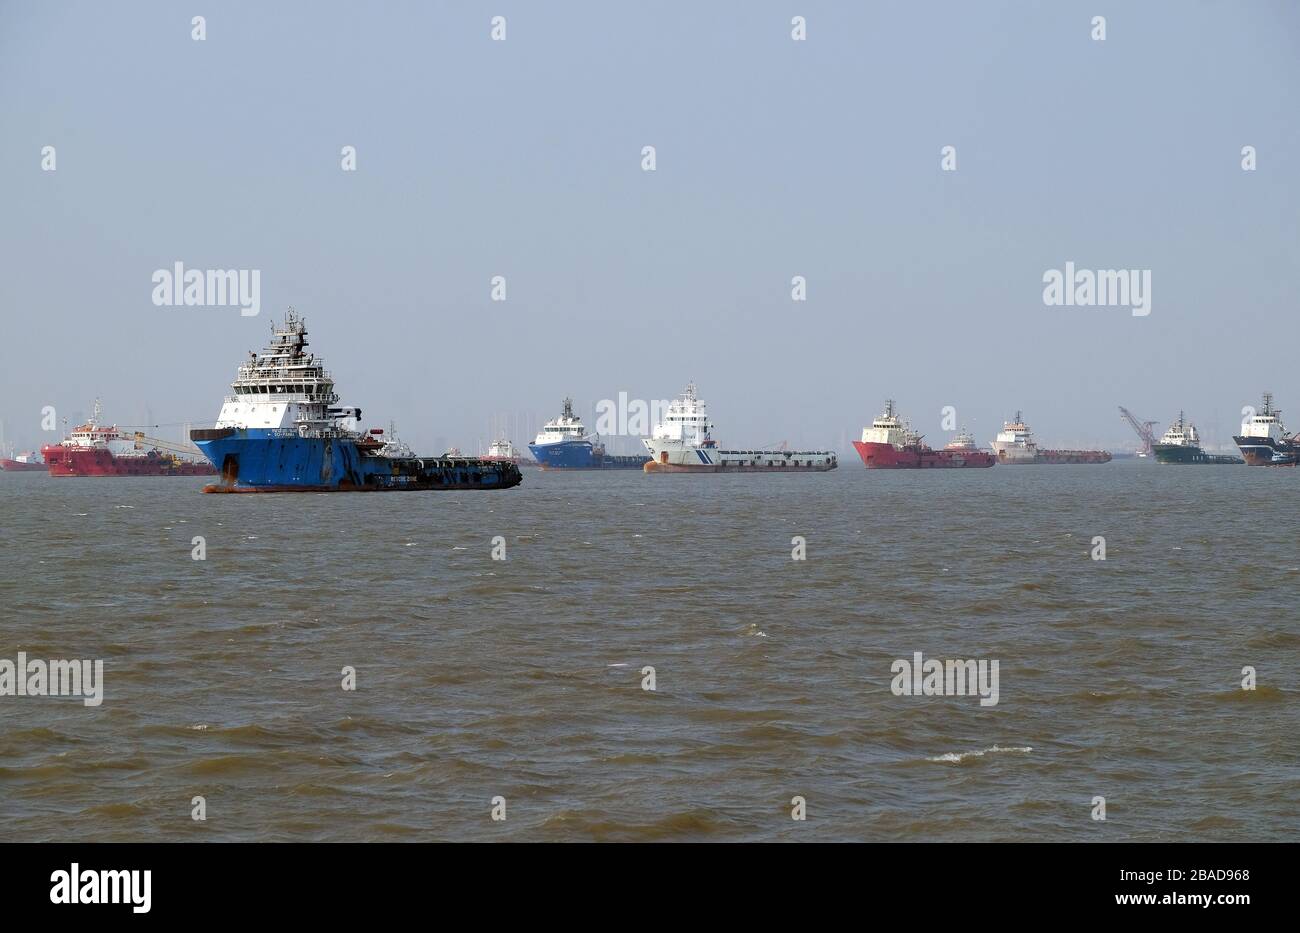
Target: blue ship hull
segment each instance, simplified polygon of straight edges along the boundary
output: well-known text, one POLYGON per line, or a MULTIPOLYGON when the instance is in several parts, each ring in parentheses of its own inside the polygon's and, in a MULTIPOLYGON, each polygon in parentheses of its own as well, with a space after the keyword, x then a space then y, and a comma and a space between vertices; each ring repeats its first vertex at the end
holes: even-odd
POLYGON ((461 458, 382 457, 370 450, 363 450, 349 438, 307 438, 259 429, 224 428, 191 431, 191 438, 203 454, 221 473, 221 483, 204 488, 208 492, 431 490, 508 488, 523 482, 517 466, 513 463, 461 458))
POLYGON ((530 444, 529 449, 539 466, 545 470, 641 469, 650 458, 646 456, 609 456, 595 449, 589 440, 563 441, 546 445, 530 444))

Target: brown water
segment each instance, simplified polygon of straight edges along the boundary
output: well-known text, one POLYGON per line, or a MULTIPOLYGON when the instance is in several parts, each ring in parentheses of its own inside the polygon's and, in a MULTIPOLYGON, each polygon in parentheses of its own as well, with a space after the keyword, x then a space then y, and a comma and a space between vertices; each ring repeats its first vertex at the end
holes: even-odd
POLYGON ((1239 467, 1163 467, 1141 463, 911 473, 867 472, 848 461, 838 472, 816 475, 668 476, 526 473, 523 487, 505 492, 200 496, 201 479, 52 479, 40 474, 0 474, 0 658, 103 658, 105 700, 95 709, 67 697, 0 697, 0 836, 12 840, 1202 840, 1295 839, 1300 818, 1300 630, 1295 512, 1300 472, 1239 467), (895 697, 889 665, 918 651, 930 658, 999 660, 999 704, 983 708, 976 697, 895 697), (791 560, 792 535, 807 537, 807 560, 791 560), (1258 690, 1240 689, 1244 665, 1258 669, 1258 690), (791 820, 792 796, 807 798, 807 821, 791 820), (1106 537, 1107 561, 1089 559, 1094 535, 1106 537), (192 536, 206 537, 207 560, 191 560, 192 536), (206 797, 207 821, 191 820, 193 796, 206 797), (357 669, 357 690, 341 689, 343 666, 357 669), (507 561, 490 559, 495 535, 506 539, 507 561), (507 799, 504 823, 489 817, 496 795, 507 799), (654 666, 657 691, 642 690, 643 666, 654 666), (1096 795, 1106 797, 1106 822, 1091 819, 1096 795))

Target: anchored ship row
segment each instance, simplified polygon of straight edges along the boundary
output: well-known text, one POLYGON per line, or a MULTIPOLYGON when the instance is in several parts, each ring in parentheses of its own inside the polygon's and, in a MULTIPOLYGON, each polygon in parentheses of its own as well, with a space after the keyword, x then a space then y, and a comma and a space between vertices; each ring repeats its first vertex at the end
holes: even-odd
POLYGON ((1002 430, 990 444, 991 452, 981 450, 967 431, 962 430, 954 440, 936 451, 924 443, 923 437, 898 417, 893 400, 888 400, 882 413, 862 433, 861 440, 853 443, 866 468, 872 469, 957 468, 987 468, 999 463, 1010 465, 1104 463, 1113 459, 1108 451, 1041 449, 1019 411, 1013 420, 1005 423, 1002 430))
MULTIPOLYGON (((507 488, 520 484, 522 458, 507 439, 498 438, 485 458, 466 458, 454 452, 438 457, 418 457, 390 430, 362 430, 361 408, 340 406, 332 375, 308 348, 306 323, 291 308, 283 324, 273 324, 270 343, 241 364, 213 428, 191 430, 190 437, 207 464, 185 457, 185 449, 103 423, 98 399, 93 417, 58 444, 0 460, 0 468, 12 471, 46 470, 54 476, 220 475, 219 482, 204 488, 209 492, 477 489, 507 488)), ((609 455, 599 437, 588 433, 566 398, 561 415, 545 425, 528 449, 542 469, 641 469, 648 473, 824 472, 838 468, 834 451, 722 447, 713 436, 714 425, 694 383, 690 383, 643 442, 648 456, 609 455)), ((983 451, 966 430, 940 449, 933 449, 899 415, 892 399, 853 445, 868 469, 980 468, 1005 465, 1101 464, 1113 459, 1109 451, 1041 449, 1019 411, 983 451)), ((1249 417, 1235 440, 1247 464, 1295 466, 1300 457, 1300 438, 1287 434, 1270 394, 1265 394, 1262 409, 1249 417)), ((1196 428, 1182 416, 1151 449, 1160 463, 1243 463, 1240 459, 1204 453, 1196 428)))

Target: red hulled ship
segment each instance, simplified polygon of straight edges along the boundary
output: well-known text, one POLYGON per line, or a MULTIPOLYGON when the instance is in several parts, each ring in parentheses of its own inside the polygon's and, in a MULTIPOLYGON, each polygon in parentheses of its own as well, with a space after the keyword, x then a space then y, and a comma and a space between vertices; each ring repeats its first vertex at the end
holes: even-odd
POLYGON ((0 470, 8 472, 47 472, 47 465, 35 451, 16 454, 11 457, 0 458, 0 470))
POLYGON ((863 429, 861 440, 853 443, 867 469, 972 468, 992 467, 996 461, 992 454, 979 450, 971 436, 964 431, 942 449, 933 449, 923 443, 922 435, 915 433, 897 417, 893 400, 888 400, 884 412, 874 420, 871 426, 863 429))
POLYGON ((207 463, 184 458, 168 447, 180 452, 184 449, 138 433, 125 433, 116 426, 100 425, 101 405, 96 399, 93 417, 86 423, 72 430, 66 438, 58 444, 44 446, 41 451, 51 476, 216 476, 217 470, 207 463))

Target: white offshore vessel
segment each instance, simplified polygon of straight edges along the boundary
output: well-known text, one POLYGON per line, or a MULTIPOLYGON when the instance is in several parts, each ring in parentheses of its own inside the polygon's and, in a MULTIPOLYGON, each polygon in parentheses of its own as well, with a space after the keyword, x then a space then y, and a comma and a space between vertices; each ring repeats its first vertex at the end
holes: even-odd
POLYGON ((1108 451, 1082 450, 1060 450, 1040 448, 1023 418, 1021 412, 1017 411, 1014 420, 1004 423, 1003 429, 990 444, 998 463, 1015 465, 1024 464, 1095 464, 1109 462, 1113 457, 1108 451))
POLYGON ((837 468, 837 455, 830 451, 797 451, 785 449, 756 449, 740 450, 719 448, 712 436, 706 405, 698 396, 695 384, 690 383, 681 396, 672 401, 661 422, 654 427, 651 437, 642 440, 653 459, 644 466, 645 472, 706 472, 710 473, 735 472, 823 472, 837 468))

